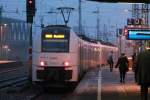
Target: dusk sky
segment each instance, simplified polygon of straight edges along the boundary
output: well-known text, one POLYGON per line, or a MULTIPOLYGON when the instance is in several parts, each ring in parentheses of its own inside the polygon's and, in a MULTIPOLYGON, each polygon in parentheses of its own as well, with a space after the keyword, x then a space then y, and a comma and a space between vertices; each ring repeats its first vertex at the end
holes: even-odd
MULTIPOLYGON (((104 23, 107 27, 108 31, 115 31, 117 27, 119 28, 123 27, 126 23, 126 19, 131 17, 131 12, 125 12, 125 8, 127 10, 131 10, 131 4, 126 3, 122 4, 116 3, 101 3, 82 0, 82 22, 83 26, 88 27, 92 27, 87 30, 91 32, 96 32, 96 28, 92 28, 94 27, 98 24, 96 24, 97 15, 92 13, 92 12, 97 10, 98 7, 100 12, 99 14, 100 24, 100 30, 103 30, 104 23)), ((41 21, 42 18, 45 25, 52 24, 64 24, 63 19, 61 14, 54 14, 56 13, 50 14, 46 12, 53 11, 57 11, 59 10, 55 10, 59 7, 72 7, 76 9, 73 11, 72 12, 70 18, 69 26, 74 27, 74 26, 78 26, 78 0, 36 0, 36 4, 37 10, 35 17, 34 24, 39 25, 40 25, 41 21)), ((0 0, 0 6, 3 6, 3 16, 20 19, 22 20, 26 20, 26 19, 25 6, 26 8, 25 0, 11 0, 11 3, 10 0, 0 0)))

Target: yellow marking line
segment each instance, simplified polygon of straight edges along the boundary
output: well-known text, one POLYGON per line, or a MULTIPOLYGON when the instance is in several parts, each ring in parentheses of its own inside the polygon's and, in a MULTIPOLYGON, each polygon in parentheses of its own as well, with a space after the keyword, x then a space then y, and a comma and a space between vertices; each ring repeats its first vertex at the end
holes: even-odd
POLYGON ((101 79, 102 79, 101 76, 101 70, 99 70, 98 77, 98 90, 97 94, 98 92, 97 96, 97 100, 101 100, 101 82, 102 84, 101 79))

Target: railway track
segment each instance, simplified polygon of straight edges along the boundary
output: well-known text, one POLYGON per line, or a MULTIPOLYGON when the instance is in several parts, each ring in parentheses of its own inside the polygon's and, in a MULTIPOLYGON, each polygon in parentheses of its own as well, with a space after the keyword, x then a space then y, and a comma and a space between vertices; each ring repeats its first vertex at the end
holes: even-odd
POLYGON ((7 87, 16 86, 22 85, 26 83, 28 78, 27 77, 27 71, 25 67, 18 67, 14 68, 1 71, 0 74, 0 90, 1 90, 7 87))
POLYGON ((0 69, 2 68, 2 70, 0 70, 0 96, 0 100, 30 100, 34 95, 34 91, 31 95, 32 90, 30 86, 32 85, 30 84, 29 83, 28 78, 27 74, 28 76, 27 70, 27 66, 23 65, 25 66, 16 65, 18 66, 13 66, 13 68, 10 64, 10 66, 6 66, 6 68, 2 66, 0 66, 1 67, 0 69))
POLYGON ((66 97, 71 94, 72 94, 73 90, 71 89, 66 89, 60 88, 62 89, 58 88, 49 88, 49 91, 45 91, 47 92, 43 91, 35 96, 36 97, 29 99, 32 100, 65 100, 65 96, 66 97))
POLYGON ((49 92, 48 90, 48 92, 43 89, 43 88, 36 86, 34 86, 30 84, 30 86, 25 89, 22 90, 17 88, 21 88, 25 86, 29 81, 28 82, 27 72, 27 68, 23 66, 18 66, 16 67, 7 67, 6 69, 0 70, 0 100, 40 100, 40 97, 43 100, 60 100, 68 93, 64 92, 61 92, 61 94, 59 90, 58 92, 56 91, 60 89, 58 89, 50 88, 51 91, 49 92))

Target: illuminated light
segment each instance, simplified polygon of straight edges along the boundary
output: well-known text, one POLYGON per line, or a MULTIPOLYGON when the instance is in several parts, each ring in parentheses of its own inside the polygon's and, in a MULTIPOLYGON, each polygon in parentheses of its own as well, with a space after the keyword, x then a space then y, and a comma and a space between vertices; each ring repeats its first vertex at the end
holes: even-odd
POLYGON ((127 39, 132 40, 150 40, 150 30, 129 30, 128 32, 127 39))
POLYGON ((125 33, 129 32, 127 31, 129 30, 125 29, 125 33))
POLYGON ((62 35, 54 35, 54 38, 64 38, 66 36, 62 35))
POLYGON ((133 57, 128 57, 129 60, 133 59, 131 58, 133 57))
POLYGON ((44 61, 41 61, 40 64, 42 66, 46 65, 45 64, 44 61))
POLYGON ((12 50, 8 48, 8 51, 10 51, 12 50))
POLYGON ((64 64, 64 66, 69 66, 69 62, 65 61, 64 64))
POLYGON ((4 24, 5 28, 7 25, 8 24, 4 24))
POLYGON ((34 2, 31 0, 29 0, 29 4, 32 4, 34 2))
POLYGON ((47 68, 46 64, 47 66, 47 62, 45 61, 40 61, 40 66, 37 67, 38 70, 44 70, 45 68, 46 66, 47 68))
POLYGON ((126 37, 128 33, 128 29, 126 28, 124 28, 124 34, 126 37))
POLYGON ((50 34, 47 34, 46 33, 45 38, 51 38, 54 37, 50 34))
POLYGON ((129 66, 129 70, 132 70, 131 66, 130 68, 129 66))
POLYGON ((150 47, 146 47, 146 50, 150 50, 150 47))
POLYGON ((61 39, 66 37, 63 35, 59 35, 61 34, 57 35, 47 34, 46 33, 45 38, 56 38, 61 39))
POLYGON ((4 49, 8 49, 8 45, 4 45, 3 47, 4 49))

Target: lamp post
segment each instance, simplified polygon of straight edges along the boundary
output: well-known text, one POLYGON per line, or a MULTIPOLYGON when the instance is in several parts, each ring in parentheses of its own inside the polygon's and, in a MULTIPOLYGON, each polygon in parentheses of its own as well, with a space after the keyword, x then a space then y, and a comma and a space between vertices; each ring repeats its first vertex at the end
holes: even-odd
POLYGON ((100 12, 98 7, 97 10, 98 11, 93 11, 93 13, 97 14, 97 27, 96 25, 97 29, 97 40, 100 40, 101 36, 100 38, 100 23, 99 14, 100 12))
POLYGON ((2 56, 2 26, 0 26, 0 59, 2 56))

